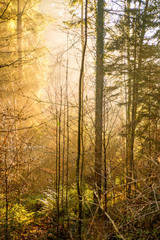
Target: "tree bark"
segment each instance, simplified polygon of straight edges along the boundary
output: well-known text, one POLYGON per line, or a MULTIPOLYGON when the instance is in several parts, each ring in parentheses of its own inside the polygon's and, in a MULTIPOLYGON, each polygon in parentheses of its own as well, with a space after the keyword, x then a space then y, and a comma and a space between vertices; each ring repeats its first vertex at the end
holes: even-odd
POLYGON ((96 42, 96 93, 95 114, 95 189, 96 187, 95 201, 96 205, 101 199, 101 185, 102 165, 102 118, 103 98, 103 90, 104 72, 104 68, 103 64, 104 58, 104 0, 98 0, 97 4, 96 21, 96 42))
POLYGON ((78 122, 78 136, 77 153, 76 172, 76 180, 77 184, 78 202, 78 233, 79 239, 82 239, 82 216, 83 218, 82 209, 82 186, 80 168, 80 160, 82 153, 81 155, 82 149, 81 151, 82 135, 82 107, 83 105, 82 100, 83 102, 82 93, 83 83, 84 67, 85 55, 87 43, 87 14, 88 0, 86 0, 85 5, 85 37, 83 49, 82 53, 82 57, 80 73, 79 82, 79 103, 78 122))

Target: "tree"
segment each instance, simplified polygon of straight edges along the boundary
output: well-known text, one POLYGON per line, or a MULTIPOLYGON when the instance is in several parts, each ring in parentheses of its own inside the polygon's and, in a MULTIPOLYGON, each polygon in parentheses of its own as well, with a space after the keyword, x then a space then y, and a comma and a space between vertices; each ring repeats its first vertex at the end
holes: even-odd
MULTIPOLYGON (((126 195, 129 199, 134 191, 131 191, 137 186, 132 185, 132 181, 137 177, 137 171, 136 167, 138 163, 139 153, 135 150, 140 143, 138 140, 139 131, 143 123, 143 118, 140 117, 145 105, 141 103, 143 91, 145 92, 145 99, 149 97, 146 93, 146 87, 152 80, 148 78, 149 74, 148 67, 152 65, 151 62, 154 64, 153 56, 149 49, 153 49, 158 48, 158 45, 150 42, 149 31, 152 27, 154 33, 152 37, 157 43, 157 26, 159 17, 157 13, 157 3, 146 1, 145 2, 139 1, 126 1, 119 5, 116 13, 111 10, 106 10, 111 14, 116 14, 116 29, 109 29, 109 33, 112 40, 107 45, 108 52, 113 53, 112 58, 112 63, 109 63, 106 68, 108 73, 119 78, 119 87, 123 87, 124 91, 123 99, 125 94, 124 105, 126 108, 126 116, 125 133, 124 135, 126 139, 126 195), (153 20, 153 15, 157 16, 154 22, 153 20), (148 72, 148 76, 144 73, 148 72)), ((113 87, 113 92, 118 90, 117 89, 115 84, 115 90, 113 87)))
MULTIPOLYGON (((87 22, 88 0, 86 0, 85 5, 85 34, 84 39, 85 37, 84 44, 83 43, 83 38, 82 41, 82 57, 80 73, 79 82, 79 94, 78 119, 78 142, 77 147, 78 145, 77 154, 76 173, 77 189, 79 204, 79 210, 78 208, 79 214, 79 224, 78 229, 79 239, 81 239, 82 235, 81 237, 82 226, 81 228, 82 220, 82 199, 83 195, 82 190, 82 179, 80 171, 80 159, 82 156, 81 150, 82 140, 82 133, 83 135, 82 128, 82 120, 83 114, 82 116, 83 108, 83 79, 84 71, 85 55, 87 44, 87 22)), ((83 20, 81 24, 83 25, 83 20)), ((83 1, 82 4, 83 6, 83 1)), ((82 33, 83 35, 83 32, 82 33)))
POLYGON ((31 90, 37 90, 37 78, 32 67, 30 67, 32 62, 37 70, 38 73, 39 58, 44 54, 44 48, 41 46, 36 46, 30 42, 34 41, 38 35, 36 31, 40 30, 39 25, 35 26, 33 19, 36 19, 38 24, 44 20, 41 14, 36 11, 35 2, 29 1, 15 0, 17 1, 1 1, 2 6, 0 10, 1 45, 0 60, 0 75, 2 84, 1 85, 1 103, 0 107, 1 123, 1 142, 2 146, 1 153, 1 179, 2 187, 1 192, 5 197, 4 199, 6 212, 5 213, 5 220, 4 222, 5 228, 4 232, 2 226, 2 236, 5 231, 5 239, 9 239, 10 235, 9 225, 11 217, 9 213, 12 208, 15 204, 16 199, 19 205, 20 201, 20 193, 25 191, 29 184, 28 184, 32 170, 29 169, 34 158, 33 143, 37 136, 37 132, 32 129, 35 124, 35 115, 38 114, 35 103, 31 97, 31 90), (29 11, 32 16, 27 16, 29 11), (30 79, 35 78, 35 83, 30 79), (32 110, 32 114, 28 113, 32 110))
POLYGON ((97 4, 96 15, 96 94, 95 115, 95 188, 96 186, 95 202, 98 204, 101 199, 101 186, 102 166, 102 118, 103 98, 103 91, 104 71, 104 0, 98 0, 97 4))

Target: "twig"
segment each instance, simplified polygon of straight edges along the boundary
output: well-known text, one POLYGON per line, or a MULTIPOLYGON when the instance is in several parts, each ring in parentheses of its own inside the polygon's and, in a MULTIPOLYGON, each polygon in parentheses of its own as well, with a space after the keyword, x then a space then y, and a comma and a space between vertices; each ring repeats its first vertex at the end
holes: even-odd
MULTIPOLYGON (((112 224, 116 232, 120 237, 121 239, 126 240, 122 234, 120 233, 118 228, 113 220, 110 216, 105 210, 104 212, 105 214, 112 224)), ((102 207, 101 208, 103 211, 102 207)))
POLYGON ((158 211, 160 209, 159 206, 156 195, 155 191, 154 184, 152 184, 153 194, 154 192, 154 197, 158 211))

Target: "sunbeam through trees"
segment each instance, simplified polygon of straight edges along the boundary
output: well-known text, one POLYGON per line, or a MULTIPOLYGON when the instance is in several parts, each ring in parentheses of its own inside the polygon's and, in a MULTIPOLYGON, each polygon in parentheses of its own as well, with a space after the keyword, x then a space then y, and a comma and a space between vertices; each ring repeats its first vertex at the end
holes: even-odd
POLYGON ((109 240, 117 239, 129 240, 143 239, 158 240, 160 235, 160 59, 160 0, 154 0, 1 0, 0 5, 0 123, 0 239, 9 240, 47 239, 86 240, 109 240))

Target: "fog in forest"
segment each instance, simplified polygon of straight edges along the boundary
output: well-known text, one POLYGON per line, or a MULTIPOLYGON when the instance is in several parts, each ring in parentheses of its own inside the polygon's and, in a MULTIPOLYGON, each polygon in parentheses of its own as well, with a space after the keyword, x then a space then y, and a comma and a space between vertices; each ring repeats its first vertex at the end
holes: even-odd
POLYGON ((160 71, 159 48, 160 0, 123 0, 119 1, 103 0, 1 0, 0 8, 0 140, 0 239, 9 240, 41 239, 92 240, 105 240, 121 239, 126 240, 143 239, 158 240, 160 235, 160 111, 160 71))

